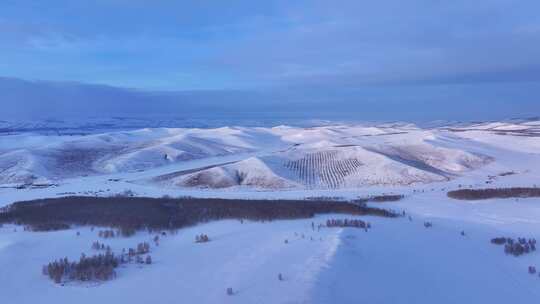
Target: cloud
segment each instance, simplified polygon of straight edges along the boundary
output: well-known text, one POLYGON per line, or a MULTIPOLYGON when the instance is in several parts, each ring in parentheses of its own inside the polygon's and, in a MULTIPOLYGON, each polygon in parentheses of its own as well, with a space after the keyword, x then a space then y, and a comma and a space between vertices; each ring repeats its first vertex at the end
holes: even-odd
MULTIPOLYGON (((478 110, 490 102, 500 103, 491 113, 522 113, 539 109, 533 106, 539 96, 540 70, 540 22, 537 16, 540 2, 532 0, 441 1, 425 0, 398 1, 394 0, 371 2, 349 0, 331 1, 316 0, 222 1, 73 1, 62 0, 40 1, 5 1, 0 6, 0 69, 2 75, 22 79, 37 79, 59 82, 71 81, 170 93, 148 94, 130 90, 87 90, 85 86, 63 90, 43 89, 48 103, 55 104, 56 95, 82 105, 73 108, 75 112, 95 111, 84 103, 92 104, 94 99, 127 101, 133 99, 142 104, 158 102, 161 109, 175 109, 180 103, 193 112, 243 112, 291 108, 298 113, 307 108, 326 113, 336 108, 352 109, 375 116, 393 116, 385 110, 389 107, 432 114, 453 112, 445 106, 459 98, 478 110), (507 105, 513 103, 523 105, 510 112, 507 105)), ((121 111, 117 108, 103 104, 104 113, 121 111)), ((129 111, 147 111, 145 107, 132 107, 129 111)), ((21 95, 33 100, 38 96, 31 96, 21 95)), ((481 110, 471 111, 479 115, 481 110)))
POLYGON ((343 85, 394 82, 415 83, 424 79, 426 83, 468 75, 485 76, 483 81, 491 81, 496 74, 510 73, 513 80, 534 81, 535 77, 526 66, 539 66, 540 36, 540 24, 534 12, 540 9, 540 2, 529 0, 516 2, 506 0, 433 2, 424 0, 367 2, 344 0, 336 2, 320 1, 266 1, 256 4, 251 1, 214 2, 210 4, 198 1, 171 2, 167 1, 97 1, 93 2, 56 0, 41 2, 23 0, 0 5, 0 55, 12 64, 3 63, 2 70, 15 77, 92 82, 139 87, 169 89, 204 88, 236 88, 248 86, 315 85, 333 78, 332 85, 342 78, 343 85), (521 69, 525 71, 519 78, 514 75, 521 69), (73 72, 86 69, 86 73, 73 72))
POLYGON ((508 1, 489 1, 473 4, 468 1, 456 1, 441 3, 422 1, 383 1, 375 4, 355 1, 342 1, 336 6, 321 5, 305 12, 301 22, 288 28, 253 29, 254 34, 225 51, 223 60, 232 73, 257 74, 266 82, 321 84, 332 78, 332 85, 336 85, 336 80, 342 79, 347 86, 356 80, 356 85, 387 82, 391 84, 401 80, 405 83, 416 83, 423 79, 428 83, 454 78, 465 82, 467 78, 459 75, 476 75, 472 81, 489 81, 506 77, 513 80, 536 81, 538 77, 526 67, 540 65, 540 57, 532 55, 540 51, 540 33, 532 30, 524 31, 522 25, 526 24, 528 29, 535 28, 530 23, 539 21, 527 11, 534 7, 540 8, 540 4, 526 1, 528 5, 517 5, 508 1), (525 71, 520 77, 515 76, 519 70, 525 71), (509 10, 520 14, 508 14, 509 10))

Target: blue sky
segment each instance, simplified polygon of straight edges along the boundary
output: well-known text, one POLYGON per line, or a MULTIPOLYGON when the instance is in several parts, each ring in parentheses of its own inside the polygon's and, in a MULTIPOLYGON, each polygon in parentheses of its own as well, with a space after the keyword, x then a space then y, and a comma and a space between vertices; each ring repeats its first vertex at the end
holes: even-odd
MULTIPOLYGON (((532 0, 439 1, 435 0, 337 1, 234 1, 96 0, 90 1, 50 0, 46 1, 4 0, 0 2, 0 76, 17 79, 98 84, 149 91, 202 91, 215 90, 260 92, 280 106, 306 95, 313 96, 314 103, 347 102, 358 109, 368 104, 379 103, 397 104, 448 103, 450 97, 459 98, 460 105, 495 103, 513 103, 517 108, 516 115, 539 110, 540 82, 540 2, 532 0)), ((302 103, 310 102, 304 97, 302 103)))

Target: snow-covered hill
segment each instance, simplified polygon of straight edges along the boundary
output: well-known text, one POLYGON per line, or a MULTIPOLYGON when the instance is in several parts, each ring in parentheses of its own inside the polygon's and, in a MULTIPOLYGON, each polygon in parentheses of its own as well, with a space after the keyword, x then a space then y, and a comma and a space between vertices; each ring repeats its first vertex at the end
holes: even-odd
POLYGON ((447 181, 498 164, 497 154, 503 149, 516 153, 531 154, 540 146, 539 133, 540 123, 532 121, 451 126, 423 129, 410 124, 352 125, 339 125, 307 128, 284 126, 270 128, 256 127, 226 127, 214 129, 178 128, 149 128, 130 131, 112 132, 84 135, 49 135, 26 133, 0 136, 0 185, 21 185, 61 183, 65 179, 86 176, 115 176, 158 187, 226 188, 235 187, 267 189, 351 189, 368 186, 387 185, 404 185, 447 181))

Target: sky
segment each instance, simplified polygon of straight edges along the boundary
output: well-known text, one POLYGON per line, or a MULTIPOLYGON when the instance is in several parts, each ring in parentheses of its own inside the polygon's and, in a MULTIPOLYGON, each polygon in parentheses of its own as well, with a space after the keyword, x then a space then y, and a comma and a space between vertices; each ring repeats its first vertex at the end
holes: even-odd
POLYGON ((128 113, 132 115, 163 109, 181 114, 183 108, 226 115, 230 112, 292 112, 304 115, 323 115, 336 112, 365 119, 489 119, 540 114, 540 2, 533 0, 440 1, 436 0, 326 1, 315 0, 275 1, 230 0, 226 1, 60 0, 37 1, 21 0, 1 0, 0 5, 0 82, 5 97, 0 99, 7 115, 33 116, 45 114, 40 109, 54 106, 56 115, 82 115, 89 112, 89 103, 99 97, 101 104, 91 115, 116 115, 125 111, 125 105, 142 103, 128 113))

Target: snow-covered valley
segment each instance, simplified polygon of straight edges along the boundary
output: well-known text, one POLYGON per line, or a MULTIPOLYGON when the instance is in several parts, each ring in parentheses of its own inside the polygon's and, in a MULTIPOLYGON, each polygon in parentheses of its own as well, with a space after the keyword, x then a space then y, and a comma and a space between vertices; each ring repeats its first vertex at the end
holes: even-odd
MULTIPOLYGON (((57 258, 78 259, 81 253, 92 254, 91 244, 99 238, 87 225, 54 232, 30 232, 12 224, 4 224, 0 230, 0 298, 10 303, 56 302, 61 303, 93 303, 101 301, 148 303, 194 302, 199 303, 474 303, 533 303, 540 300, 540 276, 527 273, 530 265, 540 270, 540 250, 518 257, 505 254, 501 247, 490 242, 495 237, 520 237, 540 239, 540 198, 521 198, 462 201, 448 198, 447 191, 468 188, 535 187, 540 183, 540 121, 515 121, 422 128, 409 124, 341 125, 307 128, 280 126, 272 128, 231 127, 212 129, 162 128, 79 135, 48 135, 26 132, 0 136, 0 207, 24 200, 81 195, 89 196, 204 197, 262 199, 300 199, 318 197, 335 197, 346 200, 391 193, 405 195, 401 201, 367 204, 408 214, 397 218, 335 214, 317 215, 313 218, 264 222, 225 220, 199 224, 162 237, 159 246, 151 247, 152 265, 122 265, 115 280, 93 284, 70 283, 63 286, 54 283, 41 273, 41 266, 57 258), (330 218, 358 218, 372 223, 369 232, 349 227, 312 229, 330 218), (194 244, 195 234, 207 233, 213 241, 203 244, 194 244), (235 291, 231 297, 225 293, 229 286, 235 291), (434 226, 426 229, 425 222, 434 226)), ((152 234, 141 230, 131 237, 105 240, 115 252, 153 238, 152 234)))

